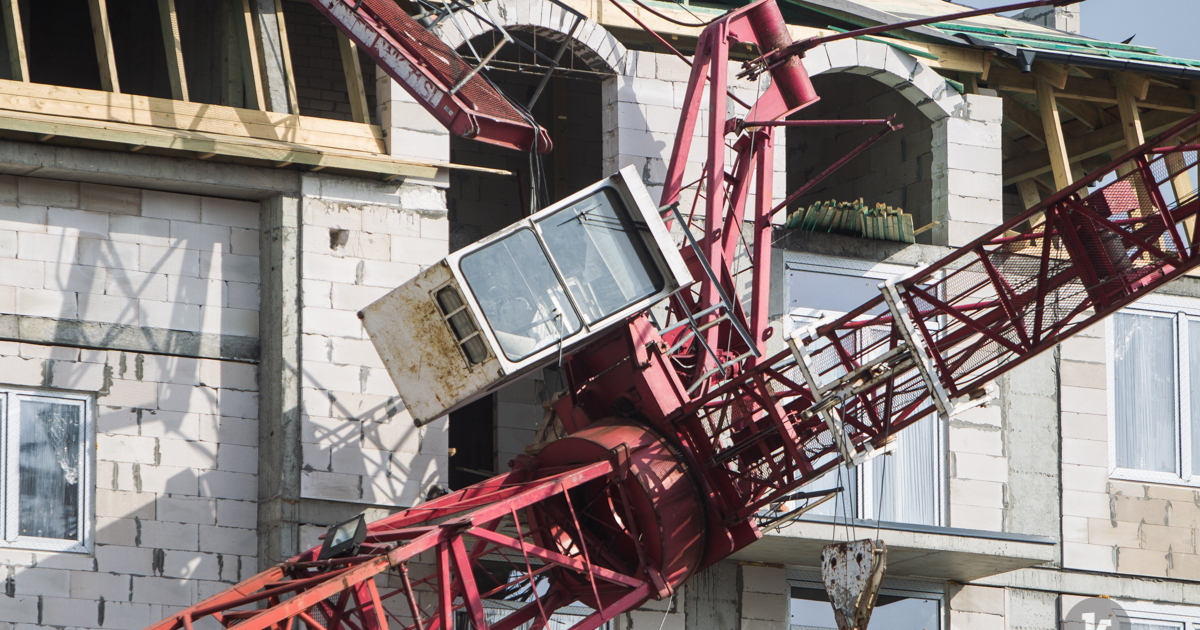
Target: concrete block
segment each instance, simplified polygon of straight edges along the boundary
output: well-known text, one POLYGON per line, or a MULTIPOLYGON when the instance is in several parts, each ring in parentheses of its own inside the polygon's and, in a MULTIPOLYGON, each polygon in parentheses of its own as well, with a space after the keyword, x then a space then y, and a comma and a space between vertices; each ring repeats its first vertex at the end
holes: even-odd
POLYGON ((955 630, 1005 630, 1006 626, 1004 615, 990 614, 950 610, 950 625, 955 630))
POLYGON ((257 482, 256 475, 213 470, 201 472, 199 480, 200 495, 222 499, 252 500, 257 498, 257 482))
POLYGON ((259 282, 260 266, 258 257, 252 256, 243 256, 226 253, 204 251, 199 253, 199 277, 242 282, 255 283, 259 282))
POLYGON ((124 518, 131 518, 151 519, 155 518, 156 511, 155 496, 151 493, 116 491, 101 488, 96 489, 95 498, 95 508, 97 516, 124 518))
POLYGON ((62 628, 69 627, 86 627, 96 624, 99 619, 99 601, 89 601, 73 600, 65 593, 62 597, 40 596, 42 613, 39 620, 45 624, 62 628))
POLYGON ((72 263, 78 260, 78 236, 59 234, 44 234, 29 232, 19 232, 17 250, 19 259, 31 261, 40 261, 72 263))
POLYGON ((397 127, 392 127, 385 130, 385 138, 388 142, 389 153, 395 157, 400 157, 438 162, 449 162, 450 154, 449 134, 445 133, 425 133, 397 127))
MULTIPOLYGON (((364 286, 342 283, 332 283, 332 308, 339 310, 356 312, 377 300, 387 293, 387 288, 364 286)), ((392 237, 393 239, 402 237, 392 237)), ((375 354, 372 349, 371 354, 375 354)))
MULTIPOLYGON (((5 284, 9 287, 14 287, 30 289, 42 289, 45 284, 45 267, 46 263, 34 260, 7 259, 3 262, 6 273, 5 284)), ((11 295, 14 301, 10 306, 15 309, 15 292, 11 295)))
POLYGON ((1093 440, 1079 440, 1065 437, 1062 441, 1062 460, 1064 464, 1075 464, 1083 466, 1101 467, 1106 470, 1108 463, 1108 448, 1105 442, 1093 440))
POLYGON ((384 287, 390 290, 406 282, 417 274, 420 270, 420 265, 414 262, 392 262, 372 261, 368 264, 364 264, 361 282, 364 286, 384 287))
POLYGON ((1063 360, 1060 365, 1059 376, 1061 384, 1067 386, 1100 390, 1106 389, 1106 366, 1099 363, 1087 363, 1063 360))
POLYGON ((52 383, 57 387, 82 391, 97 391, 103 389, 107 379, 110 375, 106 373, 106 366, 98 363, 78 363, 62 361, 55 361, 52 366, 52 383))
POLYGON ((230 247, 231 233, 231 228, 223 225, 214 225, 172 220, 171 225, 171 239, 174 246, 203 251, 213 251, 228 252, 230 247))
POLYGON ((1107 519, 1094 518, 1088 519, 1087 536, 1086 542, 1094 545, 1130 547, 1135 548, 1140 546, 1140 532, 1141 528, 1138 523, 1123 522, 1118 521, 1115 526, 1107 519))
POLYGON ((208 552, 249 556, 257 555, 257 538, 255 530, 249 529, 209 526, 200 526, 200 532, 201 548, 208 552))
POLYGON ((140 325, 144 326, 176 330, 191 331, 199 330, 201 322, 200 306, 194 305, 146 300, 140 300, 138 317, 140 325))
POLYGON ((151 575, 153 568, 152 549, 98 544, 95 553, 96 566, 99 572, 129 575, 151 575))
POLYGON ((1141 547, 1147 550, 1168 551, 1178 554, 1196 554, 1195 531, 1192 527, 1177 527, 1149 524, 1143 524, 1140 529, 1141 547))
POLYGON ((131 518, 97 517, 94 539, 97 544, 134 546, 136 544, 137 522, 131 518))
POLYGON ((989 147, 974 146, 966 144, 961 144, 951 141, 946 145, 946 164, 953 169, 960 169, 997 175, 1002 175, 1002 157, 999 146, 989 147))
POLYGON ((141 244, 139 252, 138 270, 143 272, 176 275, 199 276, 200 252, 179 247, 160 247, 141 244))
POLYGON ((858 51, 856 42, 852 40, 840 40, 823 45, 828 56, 831 68, 835 70, 859 66, 858 51))
MULTIPOLYGON (((1060 389, 1060 396, 1061 406, 1064 411, 1100 415, 1107 415, 1107 398, 1098 394, 1094 388, 1083 388, 1063 385, 1060 389)), ((1088 462, 1075 462, 1079 464, 1088 462)))
POLYGON ((1062 520, 1062 532, 1064 541, 1080 543, 1088 543, 1090 519, 1085 517, 1065 516, 1062 520))
POLYGON ((957 504, 952 501, 950 512, 950 527, 991 531, 1002 531, 1004 510, 1000 508, 957 504))
POLYGON ((862 73, 871 75, 879 71, 886 69, 886 52, 889 47, 885 44, 863 40, 851 40, 856 42, 858 54, 858 68, 868 71, 862 73))
POLYGON ((200 223, 251 229, 258 230, 260 207, 258 203, 253 202, 207 197, 202 197, 201 202, 200 223))
POLYGON ((109 217, 108 213, 50 207, 47 212, 47 233, 79 237, 107 238, 108 233, 108 225, 109 217))
POLYGON ((173 276, 168 276, 168 291, 169 301, 188 304, 201 305, 224 306, 227 302, 225 295, 225 282, 218 280, 186 276, 173 276))
POLYGON ((13 576, 14 590, 16 594, 25 595, 41 595, 51 597, 70 597, 70 572, 44 568, 16 567, 13 576))
POLYGON ((86 183, 81 183, 79 187, 80 199, 80 207, 87 210, 125 215, 139 215, 141 211, 141 190, 129 188, 86 183))
POLYGON ((157 517, 158 521, 206 525, 215 524, 217 516, 216 499, 200 497, 178 497, 167 495, 158 496, 156 501, 157 517))
POLYGON ((239 390, 223 388, 219 392, 219 406, 223 416, 232 417, 238 417, 246 419, 256 419, 258 415, 258 396, 257 392, 239 390))
POLYGON ((1168 569, 1168 554, 1161 551, 1152 550, 1130 549, 1122 547, 1117 555, 1117 563, 1116 570, 1121 572, 1147 576, 1166 577, 1168 569))
POLYGON ((1003 99, 998 97, 982 95, 968 94, 964 96, 969 106, 968 111, 970 120, 989 123, 999 123, 1003 121, 1003 99))
POLYGON ((964 585, 948 585, 950 604, 951 609, 956 612, 973 612, 994 615, 1003 615, 1005 611, 1006 597, 1005 589, 979 586, 968 584, 964 585))
POLYGON ((222 444, 218 446, 217 459, 217 468, 223 470, 255 474, 258 472, 258 465, 257 448, 230 444, 222 444))
POLYGON ((654 54, 656 69, 656 78, 660 80, 687 84, 690 79, 691 71, 691 67, 687 64, 673 55, 663 54, 654 54))
POLYGON ((1063 362, 1072 361, 1099 363, 1106 363, 1106 352, 1105 343, 1102 338, 1073 336, 1060 344, 1063 362))
POLYGON ((26 177, 21 177, 18 181, 18 190, 19 200, 22 205, 43 206, 51 206, 61 208, 77 208, 79 203, 79 184, 74 182, 26 177))
POLYGON ((357 475, 350 475, 311 471, 302 471, 301 476, 301 497, 348 501, 359 501, 361 494, 360 488, 361 478, 357 475))
POLYGON ((104 290, 106 295, 124 298, 139 298, 149 300, 166 301, 168 297, 168 275, 161 273, 148 273, 123 269, 109 269, 104 290))
POLYGON ((1062 511, 1064 516, 1072 516, 1108 519, 1110 515, 1110 498, 1108 494, 1093 492, 1086 492, 1064 489, 1062 493, 1062 511))
POLYGON ((962 479, 1002 483, 1007 483, 1009 476, 1009 468, 1007 458, 965 453, 955 453, 955 476, 962 479))
POLYGON ((223 500, 217 500, 217 523, 223 527, 253 529, 257 527, 258 519, 258 507, 256 502, 252 501, 223 500))
POLYGON ((763 593, 785 595, 789 592, 786 577, 786 572, 782 568, 753 565, 740 565, 743 592, 763 593))
POLYGON ((306 277, 313 279, 353 284, 357 278, 360 261, 349 258, 341 258, 329 255, 310 254, 306 256, 305 273, 306 277))
POLYGON ((951 451, 965 453, 973 453, 998 457, 1003 455, 1002 437, 1000 431, 990 431, 972 428, 951 427, 949 434, 949 445, 951 451))
POLYGON ((668 107, 674 107, 675 103, 672 83, 655 79, 644 79, 633 77, 622 76, 617 78, 617 89, 616 94, 618 102, 629 102, 647 105, 658 105, 668 107))
POLYGON ((46 233, 47 213, 47 208, 43 206, 26 206, 10 205, 6 203, 0 203, 0 229, 11 230, 21 232, 46 233))
MULTIPOLYGON (((1062 467, 1062 488, 1087 492, 1105 492, 1105 485, 1108 481, 1108 467, 1103 465, 1076 465, 1065 463, 1065 455, 1062 467)), ((1075 444, 1088 442, 1072 440, 1075 444)), ((1094 444, 1104 444, 1100 442, 1090 442, 1094 444)), ((1065 449, 1066 438, 1064 439, 1064 453, 1065 449)))
POLYGON ((949 482, 951 503, 955 505, 965 505, 1000 509, 1004 507, 1004 484, 994 482, 953 478, 949 482))
POLYGON ((201 434, 205 440, 227 444, 237 444, 249 446, 254 446, 258 445, 257 418, 251 419, 227 417, 204 417, 209 421, 201 424, 201 434))
POLYGON ((157 549, 188 550, 194 551, 199 549, 198 525, 193 523, 179 523, 159 521, 142 521, 141 526, 141 542, 139 546, 157 549))
POLYGON ((133 602, 185 607, 195 602, 197 597, 197 582, 193 580, 180 580, 159 578, 133 577, 132 582, 132 588, 127 587, 128 593, 126 599, 133 602))
POLYGON ((145 190, 142 193, 142 200, 141 215, 145 217, 189 221, 197 223, 201 222, 201 198, 196 196, 145 190))
POLYGON ((754 619, 782 624, 786 619, 788 604, 787 596, 776 593, 764 593, 745 591, 741 594, 741 608, 743 620, 754 619))
POLYGON ((215 580, 219 578, 218 558, 216 554, 184 551, 167 551, 164 556, 162 575, 168 578, 203 580, 215 580))
POLYGON ((88 571, 70 571, 69 575, 70 583, 70 597, 74 599, 95 600, 102 598, 111 601, 127 600, 130 595, 130 579, 116 579, 111 574, 88 571))
POLYGON ((260 307, 260 288, 258 284, 254 283, 246 283, 230 281, 224 281, 226 289, 226 294, 227 306, 231 308, 254 311, 258 311, 260 307))
POLYGON ((192 496, 198 496, 197 475, 196 471, 189 468, 170 466, 156 466, 141 464, 135 471, 135 481, 142 492, 151 493, 167 493, 192 496))

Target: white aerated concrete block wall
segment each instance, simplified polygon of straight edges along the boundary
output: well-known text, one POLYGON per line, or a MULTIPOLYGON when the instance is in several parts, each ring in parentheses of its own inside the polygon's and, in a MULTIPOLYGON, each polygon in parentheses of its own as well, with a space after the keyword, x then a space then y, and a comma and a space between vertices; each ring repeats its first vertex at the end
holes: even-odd
POLYGON ((394 185, 388 190, 347 179, 307 177, 303 202, 303 329, 302 496, 307 498, 400 507, 414 505, 434 486, 446 483, 447 421, 443 419, 421 428, 415 427, 357 316, 358 311, 447 255, 448 229, 443 190, 423 185, 394 185))
MULTIPOLYGON (((942 223, 933 229, 935 243, 957 246, 967 244, 990 229, 1003 222, 1001 134, 1002 111, 1001 98, 966 94, 961 98, 966 105, 956 106, 951 116, 937 121, 933 124, 933 219, 942 223)), ((951 88, 941 78, 942 92, 951 88)))
POLYGON ((450 135, 447 129, 406 91, 381 69, 376 70, 376 91, 380 124, 388 154, 397 157, 423 161, 450 162, 450 135))
POLYGON ((6 273, 0 280, 0 312, 50 318, 61 318, 176 330, 253 337, 258 335, 258 205, 246 202, 32 178, 0 177, 0 256, 6 273))
MULTIPOLYGON (((612 174, 630 164, 637 168, 654 199, 659 199, 685 101, 690 68, 675 56, 630 50, 624 73, 605 81, 603 93, 604 105, 604 174, 612 174)), ((687 185, 700 177, 708 154, 708 88, 703 93, 683 183, 687 185)), ((783 132, 777 132, 775 137, 774 198, 779 202, 786 194, 786 154, 783 132)), ((733 79, 741 65, 729 63, 730 93, 749 104, 753 104, 759 96, 756 83, 733 79)), ((729 98, 725 117, 745 117, 746 110, 729 98)), ((691 207, 694 196, 689 194, 681 197, 681 210, 686 213, 691 207)), ((727 149, 724 153, 728 170, 732 170, 733 151, 727 149)))
MULTIPOLYGON (((257 367, 246 363, 0 341, 0 385, 93 394, 95 403, 94 554, 43 553, 14 549, 0 549, 0 576, 9 581, 11 596, 0 597, 0 621, 70 627, 141 628, 175 610, 201 600, 254 573, 257 565, 257 367)), ((61 181, 0 177, 0 286, 0 312, 52 318, 66 327, 80 320, 251 337, 258 335, 258 204, 61 181)))
POLYGON ((1003 531, 1006 487, 1009 471, 1008 460, 1004 453, 1001 410, 999 404, 970 410, 953 418, 948 429, 950 466, 949 475, 949 518, 946 525, 953 527, 997 531, 1003 531))

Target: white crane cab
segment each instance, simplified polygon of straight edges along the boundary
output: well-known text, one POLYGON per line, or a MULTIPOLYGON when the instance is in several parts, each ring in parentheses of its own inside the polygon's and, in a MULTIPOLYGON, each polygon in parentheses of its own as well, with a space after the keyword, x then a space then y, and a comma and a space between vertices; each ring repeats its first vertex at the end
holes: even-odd
POLYGON ((632 166, 566 199, 454 253, 362 310, 359 315, 416 425, 425 424, 484 395, 525 374, 544 367, 676 291, 693 283, 689 272, 642 181, 632 166))

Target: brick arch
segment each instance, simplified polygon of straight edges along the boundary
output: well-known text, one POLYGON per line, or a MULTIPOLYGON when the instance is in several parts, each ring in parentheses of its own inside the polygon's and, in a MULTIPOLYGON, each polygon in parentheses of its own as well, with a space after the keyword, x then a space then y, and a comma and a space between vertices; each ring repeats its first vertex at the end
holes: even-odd
POLYGON ((806 54, 804 64, 810 75, 841 72, 866 76, 897 90, 932 121, 937 122, 950 117, 968 118, 970 106, 967 99, 932 69, 913 56, 881 43, 857 40, 844 40, 819 46, 806 54))
MULTIPOLYGON (((566 40, 576 17, 558 6, 545 0, 491 0, 488 4, 491 12, 506 30, 536 34, 551 41, 561 42, 566 40)), ((568 48, 594 71, 624 74, 629 52, 617 39, 602 26, 593 21, 585 19, 576 27, 568 48)), ((438 25, 439 36, 450 46, 456 49, 465 44, 467 40, 492 32, 493 28, 490 24, 466 12, 459 12, 456 17, 458 25, 448 18, 438 25)))

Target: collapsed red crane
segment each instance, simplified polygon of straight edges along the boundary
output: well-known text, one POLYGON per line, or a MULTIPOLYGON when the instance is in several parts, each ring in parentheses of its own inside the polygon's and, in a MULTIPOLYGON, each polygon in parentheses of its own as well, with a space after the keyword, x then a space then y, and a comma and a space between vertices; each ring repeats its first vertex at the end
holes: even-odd
POLYGON ((772 144, 776 121, 817 98, 800 60, 804 46, 792 43, 774 0, 761 0, 713 21, 700 37, 662 203, 678 221, 683 168, 699 116, 700 94, 708 86, 710 108, 703 230, 682 248, 698 284, 672 297, 670 322, 657 329, 646 312, 565 359, 567 390, 553 405, 567 436, 513 462, 513 471, 371 523, 353 555, 324 559, 312 549, 152 626, 155 630, 190 629, 204 617, 241 630, 291 629, 298 620, 315 629, 449 630, 457 624, 511 630, 529 622, 541 629, 556 610, 578 602, 594 611, 571 628, 589 630, 651 598, 665 598, 692 575, 760 538, 759 517, 784 513, 799 487, 846 460, 854 461, 883 446, 892 435, 933 412, 945 417, 975 396, 987 382, 1200 264, 1200 198, 1175 200, 1171 183, 1196 168, 1200 138, 1182 136, 1200 121, 1199 114, 932 265, 883 285, 881 296, 841 317, 793 334, 788 350, 764 358, 771 236, 772 144), (726 68, 731 42, 755 42, 764 56, 747 64, 747 74, 771 73, 771 86, 743 119, 725 120, 726 68), (735 297, 734 266, 744 220, 754 224, 748 247, 753 275, 749 314, 735 297), (723 163, 727 137, 736 134, 732 170, 723 163), (1115 180, 1089 193, 1088 187, 1114 175, 1115 180))

